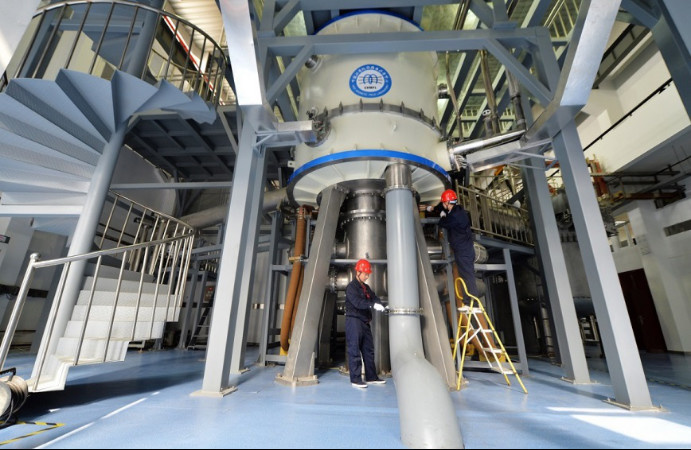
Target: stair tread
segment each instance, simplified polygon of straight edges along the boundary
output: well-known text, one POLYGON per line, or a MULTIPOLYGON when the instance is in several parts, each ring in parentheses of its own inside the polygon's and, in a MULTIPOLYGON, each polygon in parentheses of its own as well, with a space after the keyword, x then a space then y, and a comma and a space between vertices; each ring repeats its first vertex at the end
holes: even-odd
POLYGON ((7 94, 20 101, 31 109, 43 115, 49 114, 48 120, 78 139, 91 147, 103 139, 87 117, 77 107, 57 84, 51 80, 26 78, 14 80, 14 84, 10 83, 7 90, 7 94))
MULTIPOLYGON (((466 306, 462 307, 459 307, 458 310, 459 312, 468 313, 470 310, 470 308, 466 306)), ((473 308, 472 311, 472 313, 477 314, 477 313, 481 313, 484 311, 480 308, 473 308)))
POLYGON ((85 179, 80 180, 73 176, 59 172, 53 171, 49 173, 48 171, 41 171, 40 176, 37 176, 37 169, 27 170, 15 166, 11 168, 8 165, 0 164, 0 184, 3 192, 63 192, 86 193, 91 183, 85 179))
POLYGON ((51 171, 55 171, 64 173, 87 179, 93 175, 94 166, 79 160, 69 155, 65 155, 55 150, 40 143, 35 142, 20 136, 8 130, 0 128, 0 138, 3 142, 3 146, 0 149, 0 155, 4 158, 43 168, 51 171))
POLYGON ((501 354, 503 353, 502 349, 498 348, 483 347, 483 351, 488 352, 490 352, 496 354, 501 354))

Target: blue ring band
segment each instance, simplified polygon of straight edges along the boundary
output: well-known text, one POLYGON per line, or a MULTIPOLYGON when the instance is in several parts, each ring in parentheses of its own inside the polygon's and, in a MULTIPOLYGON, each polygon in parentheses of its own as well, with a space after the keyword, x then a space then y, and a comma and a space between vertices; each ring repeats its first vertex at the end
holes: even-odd
POLYGON ((409 161, 423 167, 427 167, 441 174, 450 182, 450 176, 442 167, 430 160, 417 155, 398 151, 382 150, 365 149, 363 150, 351 150, 323 156, 313 160, 296 169, 289 179, 287 184, 290 184, 304 172, 327 163, 331 163, 345 161, 352 159, 361 159, 365 158, 378 159, 385 159, 394 158, 409 161))

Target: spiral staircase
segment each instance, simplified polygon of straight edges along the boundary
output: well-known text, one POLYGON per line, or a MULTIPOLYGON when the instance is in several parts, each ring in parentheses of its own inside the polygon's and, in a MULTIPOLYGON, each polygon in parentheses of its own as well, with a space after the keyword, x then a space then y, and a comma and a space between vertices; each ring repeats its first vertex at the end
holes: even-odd
MULTIPOLYGON (((0 215, 34 217, 33 227, 38 230, 68 234, 82 213, 94 172, 104 148, 117 128, 126 124, 138 113, 160 110, 174 112, 186 119, 209 123, 216 119, 216 111, 196 94, 185 94, 163 79, 155 86, 118 70, 109 81, 79 72, 61 69, 55 80, 39 79, 12 79, 0 99, 0 215)), ((47 343, 51 333, 45 332, 29 388, 32 392, 64 389, 69 366, 123 360, 130 341, 162 338, 165 321, 176 321, 179 315, 182 285, 175 280, 168 262, 179 263, 178 276, 182 276, 191 246, 191 228, 180 232, 172 220, 169 225, 139 236, 139 253, 146 256, 144 263, 132 264, 132 250, 109 249, 107 255, 81 259, 91 262, 91 274, 85 280, 70 319, 56 346, 47 343), (146 247, 148 241, 167 240, 155 246, 146 247), (157 267, 152 264, 155 258, 163 262, 157 267), (109 262, 119 265, 120 269, 108 266, 109 262)), ((166 219, 145 208, 144 215, 160 224, 166 219)), ((56 296, 53 311, 59 301, 56 296)))

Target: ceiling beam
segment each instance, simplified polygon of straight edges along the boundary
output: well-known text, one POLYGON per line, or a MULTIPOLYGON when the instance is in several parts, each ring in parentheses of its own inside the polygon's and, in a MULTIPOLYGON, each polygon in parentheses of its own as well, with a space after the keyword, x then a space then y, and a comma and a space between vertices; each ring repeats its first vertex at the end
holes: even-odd
POLYGON ((255 49, 249 6, 250 1, 218 0, 226 33, 227 46, 235 81, 237 99, 239 106, 252 105, 265 105, 265 93, 263 82, 259 76, 260 72, 255 49))
POLYGON ((509 47, 521 47, 535 43, 538 39, 539 29, 492 30, 482 29, 472 30, 414 32, 398 32, 376 33, 376 37, 370 33, 365 33, 287 37, 277 37, 259 38, 260 45, 265 46, 277 56, 292 57, 299 55, 306 46, 313 46, 313 54, 343 54, 388 53, 431 51, 466 51, 483 49, 487 40, 494 39, 509 47))

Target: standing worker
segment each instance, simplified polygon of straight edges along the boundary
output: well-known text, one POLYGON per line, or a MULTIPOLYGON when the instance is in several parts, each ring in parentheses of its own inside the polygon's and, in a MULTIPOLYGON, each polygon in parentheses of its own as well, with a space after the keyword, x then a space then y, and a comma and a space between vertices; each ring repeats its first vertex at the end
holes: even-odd
POLYGON ((345 324, 346 338, 346 347, 349 366, 350 380, 353 387, 360 388, 367 388, 368 384, 384 384, 385 380, 379 379, 376 372, 374 353, 374 344, 370 324, 372 317, 371 309, 382 312, 386 309, 382 304, 380 300, 366 283, 372 271, 370 263, 366 259, 361 259, 356 263, 355 270, 356 276, 348 285, 346 289, 346 320, 345 324), (362 361, 364 361, 366 383, 362 379, 362 361))
MULTIPOLYGON (((478 297, 478 292, 475 278, 474 267, 475 258, 474 239, 469 216, 466 210, 461 206, 457 204, 457 195, 453 190, 448 189, 441 194, 441 203, 435 208, 429 206, 424 209, 430 211, 434 209, 441 210, 438 224, 447 230, 447 236, 451 247, 453 251, 456 264, 459 275, 465 283, 470 294, 478 297)), ((469 304, 469 300, 464 292, 464 303, 469 304)))
MULTIPOLYGON (((457 195, 453 190, 449 189, 442 193, 441 202, 436 208, 421 205, 420 210, 430 211, 435 210, 440 211, 439 225, 447 230, 447 236, 453 252, 458 273, 465 283, 469 294, 479 298, 474 269, 475 256, 474 239, 469 215, 463 207, 457 204, 457 195)), ((486 335, 484 340, 485 346, 477 336, 471 339, 471 343, 478 353, 480 360, 488 361, 488 352, 497 347, 492 335, 486 335)), ((479 315, 478 320, 482 329, 490 329, 483 315, 479 315)), ((468 326, 469 316, 463 314, 461 318, 463 326, 468 326)), ((466 306, 470 306, 470 298, 463 292, 463 302, 466 306)))

